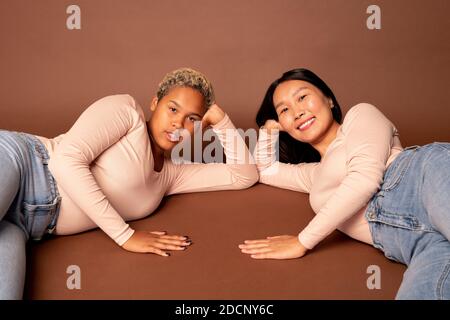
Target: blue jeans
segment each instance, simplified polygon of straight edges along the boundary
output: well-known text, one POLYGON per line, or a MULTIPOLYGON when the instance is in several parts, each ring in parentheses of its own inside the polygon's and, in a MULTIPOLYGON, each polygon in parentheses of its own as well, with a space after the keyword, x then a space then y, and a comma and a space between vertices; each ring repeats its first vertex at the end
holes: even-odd
POLYGON ((383 182, 380 189, 370 200, 365 216, 368 221, 375 247, 383 251, 385 257, 408 266, 395 299, 450 299, 450 143, 435 142, 421 146, 412 146, 404 149, 390 165, 384 175, 383 182))
POLYGON ((0 262, 0 299, 21 299, 23 294, 26 267, 25 264, 26 260, 25 255, 26 243, 29 239, 38 240, 53 232, 58 218, 61 198, 57 189, 55 181, 48 168, 49 155, 44 145, 33 135, 19 132, 0 130, 0 262))

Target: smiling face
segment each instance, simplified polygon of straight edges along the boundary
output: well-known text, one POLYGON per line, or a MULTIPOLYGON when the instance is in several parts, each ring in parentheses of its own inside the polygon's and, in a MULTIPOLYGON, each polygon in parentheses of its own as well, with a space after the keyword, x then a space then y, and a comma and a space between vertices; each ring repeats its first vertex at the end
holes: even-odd
POLYGON ((204 96, 198 91, 189 87, 173 87, 160 101, 156 98, 152 99, 151 109, 153 113, 149 123, 150 133, 157 148, 163 151, 169 151, 180 141, 178 133, 182 133, 183 129, 187 130, 192 137, 194 130, 194 121, 200 121, 206 111, 204 96))
POLYGON ((273 95, 273 102, 278 117, 278 121, 286 132, 295 139, 312 145, 319 144, 330 131, 330 128, 338 123, 334 121, 331 109, 333 104, 332 99, 327 97, 316 87, 309 82, 298 80, 289 80, 278 85, 273 95))

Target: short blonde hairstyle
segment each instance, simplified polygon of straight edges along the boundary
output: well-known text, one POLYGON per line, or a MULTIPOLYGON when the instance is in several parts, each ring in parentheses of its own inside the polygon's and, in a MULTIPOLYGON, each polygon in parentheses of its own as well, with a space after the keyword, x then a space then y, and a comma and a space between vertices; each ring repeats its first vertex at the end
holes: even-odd
POLYGON ((197 71, 190 68, 181 68, 168 73, 167 73, 163 79, 158 86, 157 96, 158 100, 160 100, 167 95, 170 90, 175 87, 188 87, 196 90, 200 92, 204 98, 205 103, 207 107, 211 106, 215 101, 215 97, 214 92, 212 85, 208 79, 201 73, 197 71))

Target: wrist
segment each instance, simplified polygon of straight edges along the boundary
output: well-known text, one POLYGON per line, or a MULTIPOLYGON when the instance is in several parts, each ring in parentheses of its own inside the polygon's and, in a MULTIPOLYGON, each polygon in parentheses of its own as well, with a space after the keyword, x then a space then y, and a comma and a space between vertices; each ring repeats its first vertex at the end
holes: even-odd
POLYGON ((259 128, 261 129, 259 130, 263 130, 268 134, 276 134, 280 131, 279 130, 278 128, 274 128, 269 126, 270 127, 264 126, 263 126, 259 128))
POLYGON ((229 118, 227 114, 225 112, 223 116, 219 121, 218 120, 215 124, 211 124, 211 127, 214 129, 220 129, 224 127, 227 127, 228 122, 229 118))
POLYGON ((308 248, 308 247, 304 245, 304 241, 302 241, 301 236, 301 232, 297 237, 298 242, 302 248, 306 251, 311 250, 311 248, 308 248))
POLYGON ((297 239, 302 249, 302 250, 306 251, 305 252, 309 250, 308 248, 304 246, 298 238, 297 239))

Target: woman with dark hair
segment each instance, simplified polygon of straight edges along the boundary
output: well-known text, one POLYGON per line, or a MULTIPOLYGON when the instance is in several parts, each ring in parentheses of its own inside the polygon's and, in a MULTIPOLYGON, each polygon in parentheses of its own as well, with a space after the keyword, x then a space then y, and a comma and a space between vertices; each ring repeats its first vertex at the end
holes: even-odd
POLYGON ((362 102, 349 109, 343 121, 339 105, 330 88, 314 73, 305 69, 296 69, 285 73, 270 85, 257 116, 257 123, 260 128, 258 141, 254 155, 262 183, 310 194, 310 203, 317 216, 297 235, 285 235, 256 240, 247 240, 239 246, 242 252, 256 259, 289 259, 302 257, 332 232, 337 229, 354 238, 369 244, 383 251, 386 257, 408 266, 396 299, 450 299, 450 143, 436 142, 421 146, 402 147, 396 127, 373 105, 362 102), (276 148, 279 137, 279 161, 276 148))
POLYGON ((258 181, 258 173, 246 145, 228 116, 215 102, 212 85, 202 73, 188 68, 181 68, 166 74, 150 104, 151 118, 146 121, 143 109, 133 97, 127 94, 110 95, 93 102, 79 117, 69 131, 51 139, 21 132, 0 130, 0 299, 22 299, 25 274, 25 244, 28 239, 39 240, 49 234, 68 235, 99 227, 119 246, 125 250, 140 253, 151 253, 167 257, 170 250, 183 251, 192 243, 187 236, 171 235, 161 231, 135 230, 126 222, 148 216, 157 208, 164 196, 181 193, 249 188, 258 181), (225 151, 226 163, 201 163, 175 164, 168 155, 183 138, 193 134, 195 122, 203 127, 212 127, 225 151))
MULTIPOLYGON (((272 83, 266 93, 262 104, 256 116, 256 122, 259 127, 261 127, 265 124, 267 120, 274 119, 279 119, 273 103, 273 94, 280 83, 290 80, 302 80, 310 83, 321 90, 325 96, 330 98, 334 107, 330 110, 333 118, 337 124, 341 124, 342 118, 342 113, 339 105, 332 91, 322 80, 309 70, 305 69, 294 69, 283 74, 283 76, 272 83)), ((296 139, 292 137, 286 132, 281 131, 279 139, 280 161, 284 163, 291 163, 296 164, 302 162, 320 162, 320 153, 309 144, 296 139)))

